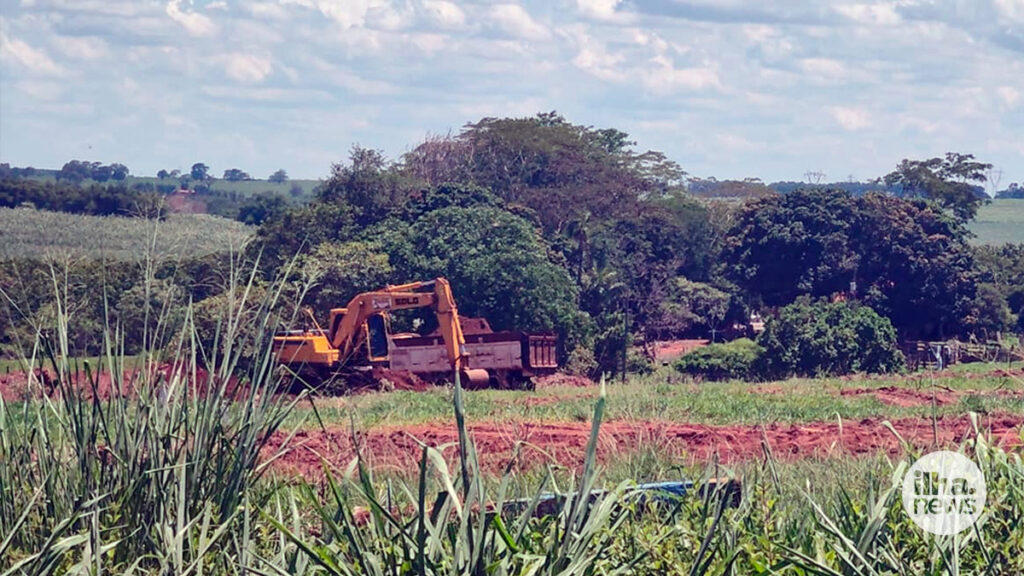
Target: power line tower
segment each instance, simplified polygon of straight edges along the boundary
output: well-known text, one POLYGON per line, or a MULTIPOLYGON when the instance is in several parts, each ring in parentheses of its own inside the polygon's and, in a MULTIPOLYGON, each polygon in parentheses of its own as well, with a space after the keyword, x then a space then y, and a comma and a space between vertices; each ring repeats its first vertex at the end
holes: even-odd
POLYGON ((808 170, 810 171, 805 172, 804 176, 807 180, 809 184, 818 185, 825 179, 826 174, 822 172, 818 171, 812 171, 808 170))

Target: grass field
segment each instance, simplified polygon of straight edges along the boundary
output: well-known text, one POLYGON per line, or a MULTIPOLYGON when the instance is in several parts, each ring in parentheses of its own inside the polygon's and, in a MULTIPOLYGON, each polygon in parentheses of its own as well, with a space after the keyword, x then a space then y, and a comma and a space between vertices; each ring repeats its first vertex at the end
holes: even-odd
MULTIPOLYGON (((666 368, 649 376, 632 378, 625 384, 612 383, 607 386, 607 418, 612 421, 658 420, 712 425, 815 422, 833 419, 900 418, 959 415, 969 412, 1024 414, 1024 377, 1012 372, 1001 376, 1002 365, 971 365, 970 371, 941 373, 936 379, 927 373, 882 378, 864 376, 839 379, 797 379, 758 385, 738 381, 697 383, 685 380, 666 368), (939 391, 938 404, 934 407, 928 402, 933 388, 939 391), (1008 390, 1019 390, 1021 394, 996 394, 1008 390)), ((467 392, 465 403, 466 414, 477 422, 586 422, 597 393, 597 387, 552 387, 525 394, 515 391, 485 390, 467 392)), ((347 426, 353 420, 363 427, 415 425, 447 420, 450 415, 451 389, 439 388, 425 392, 402 391, 318 400, 317 409, 320 421, 333 425, 347 426)), ((289 421, 308 428, 320 425, 307 414, 308 408, 299 407, 289 421)))
POLYGON ((970 223, 969 228, 977 237, 972 241, 976 244, 999 245, 1009 243, 1024 243, 1024 199, 997 199, 981 208, 975 220, 970 223))
POLYGON ((240 248, 252 233, 252 229, 236 221, 208 215, 169 215, 165 221, 152 221, 139 218, 105 217, 43 211, 24 208, 0 208, 0 257, 37 257, 62 255, 100 257, 119 260, 135 260, 143 257, 148 250, 158 259, 194 256, 240 248))

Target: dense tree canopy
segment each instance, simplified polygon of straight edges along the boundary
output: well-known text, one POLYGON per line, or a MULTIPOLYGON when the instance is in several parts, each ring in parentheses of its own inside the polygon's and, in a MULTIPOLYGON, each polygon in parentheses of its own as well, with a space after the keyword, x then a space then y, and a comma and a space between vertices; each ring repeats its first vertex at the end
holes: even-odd
POLYGON ((773 307, 786 305, 800 296, 859 298, 889 317, 904 338, 935 338, 952 336, 964 329, 963 320, 974 294, 973 255, 967 244, 967 229, 935 205, 923 200, 908 200, 872 193, 856 199, 844 191, 802 190, 785 195, 760 199, 745 205, 728 235, 723 255, 725 274, 746 292, 751 300, 773 307))

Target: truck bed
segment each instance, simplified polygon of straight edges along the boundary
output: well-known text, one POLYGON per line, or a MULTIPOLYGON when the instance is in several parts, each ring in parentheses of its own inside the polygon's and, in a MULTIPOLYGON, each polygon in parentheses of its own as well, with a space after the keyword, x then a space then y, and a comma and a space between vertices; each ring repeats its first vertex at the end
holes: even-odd
MULTIPOLYGON (((518 373, 527 376, 552 372, 557 368, 556 347, 556 335, 548 333, 528 333, 509 331, 466 335, 466 347, 469 357, 465 363, 469 369, 484 369, 494 372, 504 371, 518 373)), ((450 371, 451 363, 441 337, 437 336, 391 338, 390 344, 390 368, 422 374, 438 374, 450 371)))

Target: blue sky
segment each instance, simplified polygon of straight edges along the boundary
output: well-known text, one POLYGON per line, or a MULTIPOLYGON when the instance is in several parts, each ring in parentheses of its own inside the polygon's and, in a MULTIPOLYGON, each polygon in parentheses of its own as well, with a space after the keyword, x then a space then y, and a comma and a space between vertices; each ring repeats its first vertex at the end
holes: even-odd
POLYGON ((970 152, 1002 169, 1001 188, 1024 177, 1024 0, 902 0, 881 2, 605 0, 458 2, 454 0, 271 0, 257 2, 162 0, 0 0, 0 162, 56 168, 69 158, 125 163, 138 175, 206 162, 217 175, 234 166, 261 178, 282 167, 293 177, 324 178, 355 142, 397 157, 430 134, 444 134, 485 116, 522 116, 556 109, 573 122, 628 131, 643 149, 661 150, 695 176, 799 181, 808 170, 825 172, 829 180, 864 179, 886 174, 903 158, 924 158, 950 151, 970 152))

